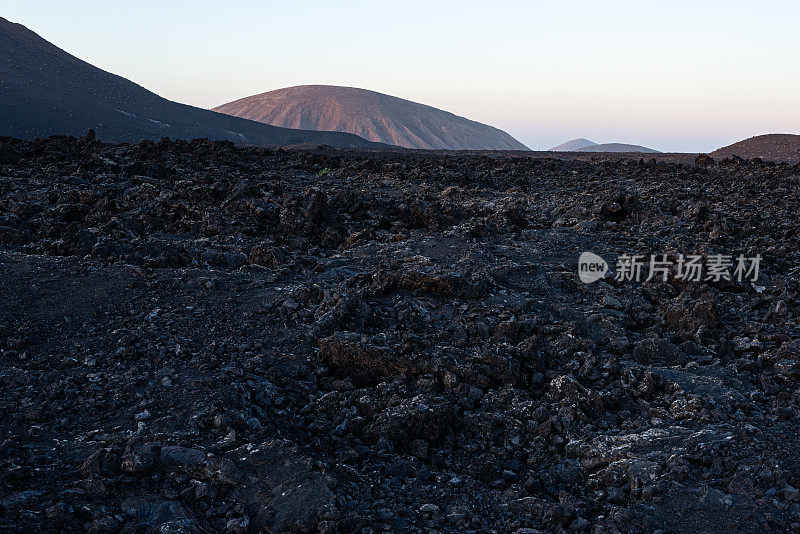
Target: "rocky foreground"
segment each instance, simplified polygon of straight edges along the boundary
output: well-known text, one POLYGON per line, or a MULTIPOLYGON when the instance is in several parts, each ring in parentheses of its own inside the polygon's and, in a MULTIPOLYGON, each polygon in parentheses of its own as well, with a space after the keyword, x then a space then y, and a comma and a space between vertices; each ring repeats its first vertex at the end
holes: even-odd
POLYGON ((215 532, 759 532, 800 530, 800 329, 798 325, 800 168, 786 164, 699 158, 697 164, 619 158, 573 161, 518 154, 458 154, 256 149, 204 141, 104 145, 89 139, 0 140, 0 531, 215 532), (577 280, 577 257, 587 250, 611 260, 621 254, 762 254, 762 275, 757 282, 616 281, 611 277, 587 286, 577 280))

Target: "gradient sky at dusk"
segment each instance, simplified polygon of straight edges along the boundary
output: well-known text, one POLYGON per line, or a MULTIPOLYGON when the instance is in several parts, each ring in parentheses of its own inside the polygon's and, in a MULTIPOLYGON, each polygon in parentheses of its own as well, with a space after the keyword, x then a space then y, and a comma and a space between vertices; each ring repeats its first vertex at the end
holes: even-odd
POLYGON ((544 149, 578 136, 598 142, 625 142, 645 145, 664 151, 707 151, 761 133, 800 133, 800 30, 800 0, 605 1, 515 2, 353 2, 166 1, 142 0, 121 5, 112 2, 14 1, 0 0, 0 15, 23 24, 65 50, 101 68, 123 76, 169 99, 204 107, 286 86, 315 83, 362 87, 420 102, 502 128, 533 149, 544 149))

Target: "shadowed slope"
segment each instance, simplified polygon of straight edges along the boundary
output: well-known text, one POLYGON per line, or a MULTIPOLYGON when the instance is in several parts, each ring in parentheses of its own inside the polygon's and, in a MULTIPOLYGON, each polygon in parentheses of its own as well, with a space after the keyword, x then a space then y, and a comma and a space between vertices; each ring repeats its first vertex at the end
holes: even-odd
POLYGON ((65 52, 25 27, 0 17, 0 135, 28 138, 58 134, 82 135, 92 127, 102 140, 134 142, 146 138, 208 138, 267 145, 276 144, 316 143, 337 146, 370 146, 368 142, 354 135, 291 130, 273 127, 169 101, 124 78, 99 69, 65 52))

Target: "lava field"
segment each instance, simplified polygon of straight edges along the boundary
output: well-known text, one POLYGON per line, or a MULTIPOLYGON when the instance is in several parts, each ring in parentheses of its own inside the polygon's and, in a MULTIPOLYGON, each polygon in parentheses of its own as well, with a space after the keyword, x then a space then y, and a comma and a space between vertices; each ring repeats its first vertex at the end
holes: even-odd
POLYGON ((607 533, 787 532, 800 530, 800 282, 800 166, 758 160, 581 155, 582 159, 522 152, 461 153, 308 147, 266 149, 203 140, 111 145, 87 138, 0 139, 0 532, 54 531, 104 533, 300 532, 607 533), (612 261, 623 254, 761 255, 759 280, 683 280, 674 273, 646 281, 618 281, 613 275, 589 285, 578 280, 577 258, 586 250, 612 261))

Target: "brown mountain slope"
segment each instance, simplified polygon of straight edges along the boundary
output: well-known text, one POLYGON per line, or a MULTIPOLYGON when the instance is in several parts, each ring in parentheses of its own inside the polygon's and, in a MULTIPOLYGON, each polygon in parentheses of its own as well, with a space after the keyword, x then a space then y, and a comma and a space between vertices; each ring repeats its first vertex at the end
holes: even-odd
POLYGON ((244 98, 216 107, 215 111, 283 127, 353 133, 371 141, 381 142, 409 148, 463 150, 528 150, 527 147, 502 130, 425 105, 376 92, 357 88, 321 85, 307 85, 280 89, 244 98))
POLYGON ((793 163, 800 161, 800 135, 788 134, 767 134, 750 138, 719 149, 709 154, 716 159, 721 159, 735 155, 747 159, 760 158, 773 161, 785 161, 793 163))
POLYGON ((170 101, 161 97, 126 79, 99 69, 67 53, 25 27, 0 17, 0 136, 28 138, 60 134, 83 135, 92 127, 101 140, 135 142, 144 138, 209 138, 263 145, 283 145, 309 143, 336 146, 376 146, 359 137, 341 133, 292 130, 270 126, 170 101))

